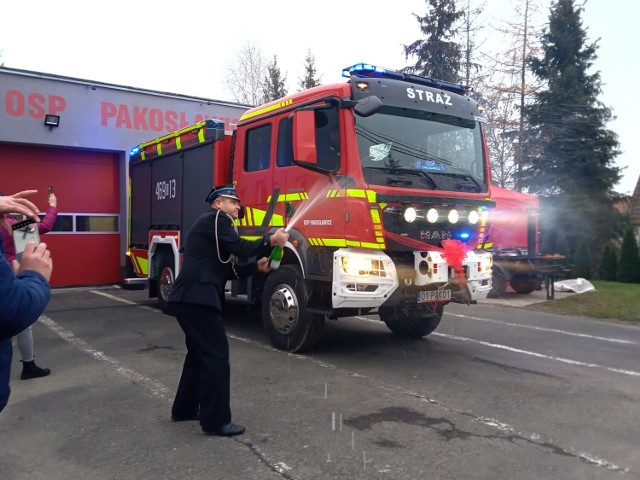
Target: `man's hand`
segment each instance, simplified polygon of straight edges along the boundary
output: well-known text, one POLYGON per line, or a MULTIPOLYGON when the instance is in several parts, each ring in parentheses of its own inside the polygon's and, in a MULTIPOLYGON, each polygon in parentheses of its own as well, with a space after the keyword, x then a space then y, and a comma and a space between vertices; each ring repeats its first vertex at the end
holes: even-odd
POLYGON ((49 205, 53 207, 57 207, 57 198, 55 194, 54 193, 50 193, 48 199, 49 205))
POLYGON ((270 242, 271 246, 279 245, 284 247, 287 242, 289 237, 289 233, 285 229, 281 227, 270 237, 270 242))
POLYGON ((0 214, 9 213, 19 213, 31 218, 37 222, 41 221, 38 215, 39 210, 35 204, 25 198, 34 194, 37 193, 37 190, 25 190, 9 196, 0 196, 0 214))
POLYGON ((267 257, 262 257, 264 258, 259 259, 257 263, 258 272, 259 271, 264 273, 268 273, 270 270, 267 257))
MULTIPOLYGON (((51 275, 53 266, 50 252, 47 248, 46 243, 41 243, 35 247, 35 242, 28 242, 23 253, 21 262, 17 270, 17 273, 29 270, 35 271, 41 274, 49 282, 51 275)), ((14 269, 17 263, 14 259, 14 269)))

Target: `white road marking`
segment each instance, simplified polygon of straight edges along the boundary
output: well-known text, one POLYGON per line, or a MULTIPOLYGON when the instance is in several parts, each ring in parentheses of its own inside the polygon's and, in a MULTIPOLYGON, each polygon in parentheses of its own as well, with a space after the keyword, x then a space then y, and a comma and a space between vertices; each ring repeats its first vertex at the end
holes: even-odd
POLYGON ((491 323, 523 328, 540 331, 555 333, 572 336, 587 338, 604 341, 615 343, 635 345, 640 345, 640 343, 638 342, 615 338, 598 336, 572 332, 550 328, 504 322, 491 319, 459 314, 456 314, 447 312, 446 315, 491 323))
POLYGON ((64 340, 70 343, 84 353, 99 361, 107 363, 114 367, 116 372, 128 380, 132 380, 142 385, 155 397, 167 401, 172 400, 173 394, 166 386, 159 382, 143 375, 129 368, 122 366, 118 360, 112 358, 100 351, 95 349, 84 340, 76 336, 71 332, 63 328, 50 318, 45 315, 41 315, 39 321, 56 333, 64 340))
POLYGON ((130 301, 110 294, 103 292, 94 290, 90 290, 90 293, 103 296, 110 299, 123 303, 130 305, 135 305, 142 309, 157 312, 158 310, 148 306, 140 305, 136 302, 130 301))
MULTIPOLYGON (((640 377, 640 372, 604 366, 598 364, 579 361, 558 357, 551 356, 531 351, 519 349, 505 345, 492 343, 480 340, 453 335, 434 332, 431 336, 438 336, 454 340, 475 343, 487 347, 511 351, 511 352, 550 360, 577 366, 602 369, 610 372, 637 377, 640 377)), ((373 323, 379 324, 379 321, 360 316, 354 318, 373 323)))
POLYGON ((515 348, 504 345, 492 343, 474 339, 447 334, 435 333, 430 334, 455 340, 476 343, 488 347, 510 351, 516 353, 522 354, 555 361, 572 365, 585 367, 602 369, 610 372, 633 376, 640 377, 640 372, 609 367, 597 364, 573 360, 560 357, 556 357, 530 351, 515 348))

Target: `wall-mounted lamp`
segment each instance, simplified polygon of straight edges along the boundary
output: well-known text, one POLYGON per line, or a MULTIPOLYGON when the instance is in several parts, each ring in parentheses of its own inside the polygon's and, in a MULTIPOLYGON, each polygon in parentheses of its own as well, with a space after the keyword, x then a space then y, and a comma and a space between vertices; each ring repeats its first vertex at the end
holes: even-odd
POLYGON ((60 120, 60 116, 58 115, 46 114, 44 118, 44 125, 47 126, 51 129, 54 127, 59 127, 60 120))

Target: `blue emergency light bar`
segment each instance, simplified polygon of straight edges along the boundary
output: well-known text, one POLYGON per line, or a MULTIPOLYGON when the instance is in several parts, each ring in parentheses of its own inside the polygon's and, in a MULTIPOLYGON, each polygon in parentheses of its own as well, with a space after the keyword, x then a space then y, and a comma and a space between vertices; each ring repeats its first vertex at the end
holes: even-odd
POLYGON ((433 79, 376 66, 371 64, 359 63, 342 69, 342 76, 348 78, 355 76, 363 78, 383 78, 396 79, 430 87, 441 88, 461 95, 465 93, 465 87, 457 83, 433 79))

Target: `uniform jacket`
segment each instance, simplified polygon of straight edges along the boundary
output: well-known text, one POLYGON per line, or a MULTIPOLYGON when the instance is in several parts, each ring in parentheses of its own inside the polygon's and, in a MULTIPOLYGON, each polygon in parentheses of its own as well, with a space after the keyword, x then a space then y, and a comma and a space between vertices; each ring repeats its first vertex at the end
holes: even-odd
POLYGON ((11 338, 36 321, 47 305, 50 295, 50 286, 44 277, 35 271, 25 271, 15 276, 12 267, 5 258, 1 243, 0 245, 0 412, 6 405, 10 394, 9 383, 11 370, 12 350, 12 342, 11 338))
MULTIPOLYGON (((52 229, 57 217, 57 207, 49 206, 42 220, 36 224, 40 234, 44 234, 49 232, 52 229)), ((4 247, 6 259, 10 262, 16 258, 16 252, 12 234, 4 229, 0 227, 0 234, 2 238, 2 243, 4 247)), ((8 224, 12 226, 17 222, 12 216, 7 214, 5 218, 8 224)))
POLYGON ((232 255, 241 259, 268 256, 271 248, 268 235, 259 240, 249 241, 242 239, 237 232, 232 217, 221 211, 211 210, 197 219, 188 235, 185 248, 182 268, 171 291, 169 298, 170 303, 176 302, 206 305, 221 311, 225 285, 228 280, 249 276, 257 272, 257 264, 255 260, 244 263, 238 263, 233 260, 227 261, 232 255))

